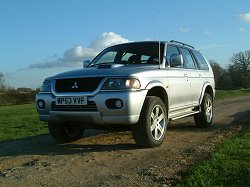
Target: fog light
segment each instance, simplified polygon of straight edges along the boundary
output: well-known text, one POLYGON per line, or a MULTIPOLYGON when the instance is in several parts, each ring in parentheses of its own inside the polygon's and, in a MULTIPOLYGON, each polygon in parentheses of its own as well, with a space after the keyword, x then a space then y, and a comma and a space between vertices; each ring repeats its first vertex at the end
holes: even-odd
POLYGON ((120 109, 123 107, 123 103, 122 100, 118 99, 109 99, 107 100, 106 101, 106 107, 109 109, 120 109))
POLYGON ((45 109, 45 104, 44 100, 38 100, 37 103, 37 107, 40 109, 45 109))
POLYGON ((121 108, 123 104, 121 100, 116 100, 115 104, 116 108, 120 109, 121 108))

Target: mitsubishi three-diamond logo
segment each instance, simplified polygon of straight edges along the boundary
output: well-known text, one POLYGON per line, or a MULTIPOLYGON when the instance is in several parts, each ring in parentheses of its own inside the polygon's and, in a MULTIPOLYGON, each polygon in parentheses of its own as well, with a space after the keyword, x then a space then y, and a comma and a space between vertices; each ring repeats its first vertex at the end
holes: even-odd
POLYGON ((73 87, 72 85, 72 89, 78 89, 77 81, 75 81, 73 87))

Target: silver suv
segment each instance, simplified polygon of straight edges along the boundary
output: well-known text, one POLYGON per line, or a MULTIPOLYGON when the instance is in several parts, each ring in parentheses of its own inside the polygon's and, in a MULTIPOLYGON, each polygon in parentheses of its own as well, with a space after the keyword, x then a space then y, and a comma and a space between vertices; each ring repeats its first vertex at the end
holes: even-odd
POLYGON ((58 143, 64 143, 76 140, 81 138, 85 129, 88 128, 117 127, 130 127, 135 141, 139 145, 145 147, 154 147, 159 145, 163 142, 166 132, 168 122, 180 118, 193 115, 196 125, 200 127, 207 127, 212 125, 213 113, 213 101, 215 93, 214 77, 211 67, 200 52, 196 50, 191 46, 177 41, 172 41, 168 42, 136 42, 121 44, 106 48, 100 53, 89 63, 84 62, 84 69, 67 72, 45 79, 40 91, 36 97, 36 104, 39 117, 42 121, 47 121, 50 134, 58 143))

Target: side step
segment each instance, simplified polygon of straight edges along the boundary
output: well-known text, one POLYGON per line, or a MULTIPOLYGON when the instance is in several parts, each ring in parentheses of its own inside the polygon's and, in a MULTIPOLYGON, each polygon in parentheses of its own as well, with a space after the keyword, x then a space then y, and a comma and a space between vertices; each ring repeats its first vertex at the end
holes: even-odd
POLYGON ((169 114, 169 118, 170 122, 172 120, 174 120, 188 116, 199 113, 200 112, 198 107, 194 108, 189 108, 185 109, 172 112, 169 114))

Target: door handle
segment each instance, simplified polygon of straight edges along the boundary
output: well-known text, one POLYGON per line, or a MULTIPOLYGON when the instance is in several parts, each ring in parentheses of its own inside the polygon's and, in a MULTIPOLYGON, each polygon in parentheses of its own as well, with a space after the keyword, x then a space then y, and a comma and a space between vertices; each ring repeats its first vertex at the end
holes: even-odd
POLYGON ((188 77, 188 74, 186 73, 185 72, 184 77, 188 77))

